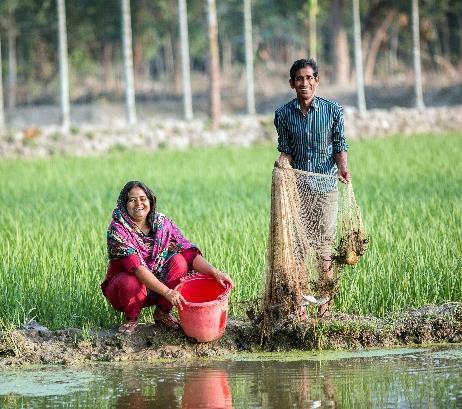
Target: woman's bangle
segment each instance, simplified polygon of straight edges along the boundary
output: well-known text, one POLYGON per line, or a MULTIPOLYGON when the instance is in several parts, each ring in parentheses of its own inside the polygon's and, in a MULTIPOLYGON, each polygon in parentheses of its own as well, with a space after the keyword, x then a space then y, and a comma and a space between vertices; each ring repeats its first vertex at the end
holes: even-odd
POLYGON ((171 294, 173 291, 172 289, 168 289, 168 291, 164 294, 164 298, 165 297, 171 294))

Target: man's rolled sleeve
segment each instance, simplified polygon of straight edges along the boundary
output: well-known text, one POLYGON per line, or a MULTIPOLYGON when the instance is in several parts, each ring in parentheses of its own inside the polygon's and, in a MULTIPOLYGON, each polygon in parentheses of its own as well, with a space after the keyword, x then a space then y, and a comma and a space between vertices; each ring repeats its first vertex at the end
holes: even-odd
POLYGON ((346 141, 344 129, 344 122, 343 109, 339 104, 338 107, 334 114, 334 122, 332 130, 333 144, 333 150, 334 154, 337 153, 348 150, 348 145, 346 141))
POLYGON ((277 111, 275 114, 274 124, 276 128, 278 136, 278 148, 277 146, 278 151, 286 154, 291 155, 291 151, 289 143, 288 132, 286 125, 284 120, 277 111))

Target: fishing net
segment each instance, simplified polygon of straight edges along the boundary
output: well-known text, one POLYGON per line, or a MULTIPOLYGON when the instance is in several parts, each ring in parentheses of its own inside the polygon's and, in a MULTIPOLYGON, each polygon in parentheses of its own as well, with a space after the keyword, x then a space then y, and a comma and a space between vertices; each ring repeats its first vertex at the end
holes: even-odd
POLYGON ((368 242, 361 218, 360 210, 356 202, 351 181, 349 184, 337 183, 337 177, 332 175, 316 174, 289 168, 275 167, 273 171, 271 197, 271 211, 266 261, 265 290, 262 309, 263 319, 262 335, 266 336, 270 334, 277 323, 306 319, 307 310, 307 300, 316 304, 321 297, 332 299, 337 289, 341 270, 347 264, 356 264, 358 257, 364 254, 368 242), (333 259, 328 268, 331 277, 326 281, 324 260, 333 259))

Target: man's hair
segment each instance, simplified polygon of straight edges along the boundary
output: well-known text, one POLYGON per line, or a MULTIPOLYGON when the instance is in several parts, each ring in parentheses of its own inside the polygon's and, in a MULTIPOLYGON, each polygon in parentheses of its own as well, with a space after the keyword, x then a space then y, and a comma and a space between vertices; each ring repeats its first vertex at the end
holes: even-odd
POLYGON ((295 75, 298 70, 302 68, 304 68, 308 66, 312 68, 313 70, 313 76, 316 77, 318 76, 318 67, 316 61, 312 58, 308 59, 302 59, 295 61, 290 69, 290 78, 293 82, 295 79, 295 75))
POLYGON ((151 189, 141 181, 128 181, 121 191, 119 195, 119 200, 125 212, 127 212, 127 208, 126 208, 129 196, 130 190, 136 187, 141 188, 145 192, 148 199, 150 203, 150 211, 147 216, 147 219, 150 220, 151 216, 156 210, 156 197, 153 193, 151 189))

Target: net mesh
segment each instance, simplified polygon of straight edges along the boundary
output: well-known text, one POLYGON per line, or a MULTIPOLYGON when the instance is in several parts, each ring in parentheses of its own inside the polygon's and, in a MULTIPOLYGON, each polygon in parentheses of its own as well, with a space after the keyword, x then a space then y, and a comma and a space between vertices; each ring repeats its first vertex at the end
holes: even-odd
POLYGON ((271 195, 271 211, 266 260, 265 289, 262 308, 263 319, 262 336, 269 336, 277 324, 288 320, 295 321, 306 318, 307 310, 304 303, 308 296, 332 298, 337 290, 341 270, 347 264, 355 264, 359 256, 363 255, 367 247, 368 240, 362 223, 360 210, 355 199, 352 183, 337 185, 337 177, 332 175, 316 174, 289 168, 275 167, 273 171, 271 195), (332 259, 330 278, 326 281, 323 260, 332 259))

